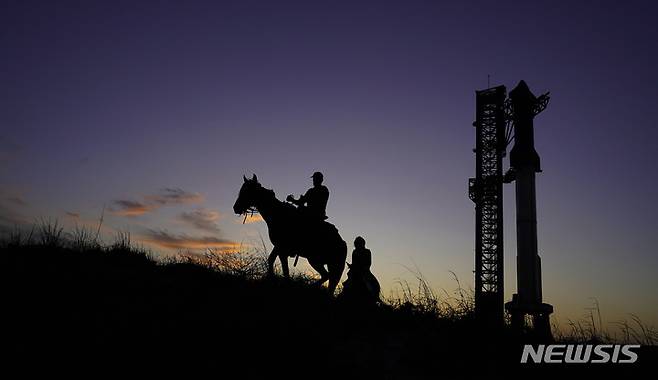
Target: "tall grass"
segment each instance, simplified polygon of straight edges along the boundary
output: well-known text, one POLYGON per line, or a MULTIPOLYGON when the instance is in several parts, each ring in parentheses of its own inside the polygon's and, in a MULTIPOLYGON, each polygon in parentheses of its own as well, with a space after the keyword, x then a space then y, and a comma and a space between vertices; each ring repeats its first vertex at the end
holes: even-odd
MULTIPOLYGON (((252 246, 239 248, 233 251, 226 251, 209 248, 202 252, 182 252, 175 258, 156 260, 157 255, 132 241, 130 231, 118 231, 110 243, 104 244, 99 238, 97 231, 84 227, 75 226, 70 232, 65 232, 57 220, 49 220, 41 219, 28 229, 15 228, 0 240, 0 248, 24 248, 67 249, 75 253, 97 252, 109 254, 123 254, 155 265, 190 264, 206 270, 248 280, 258 280, 267 276, 267 249, 261 238, 262 247, 252 246)), ((414 283, 399 279, 388 296, 382 297, 382 307, 407 314, 446 321, 473 320, 475 305, 473 289, 465 289, 454 272, 450 272, 456 285, 454 289, 435 291, 420 271, 407 268, 415 277, 414 283)), ((658 330, 643 323, 637 315, 630 314, 630 319, 613 322, 614 331, 604 324, 598 301, 594 298, 592 307, 586 309, 588 313, 579 320, 568 320, 566 328, 554 322, 552 326, 553 336, 557 341, 570 342, 599 342, 638 343, 644 345, 658 345, 658 330)), ((293 276, 295 282, 309 284, 314 280, 311 276, 299 273, 293 276)))
POLYGON ((249 251, 242 249, 231 251, 225 251, 209 248, 200 254, 196 254, 188 252, 181 255, 184 261, 192 263, 209 269, 245 279, 256 279, 264 276, 267 270, 267 258, 262 252, 256 249, 249 251))
POLYGON ((616 328, 614 330, 604 324, 602 314, 598 300, 592 297, 592 306, 585 309, 588 312, 579 320, 568 319, 566 329, 555 322, 552 326, 553 337, 558 341, 581 343, 612 343, 639 344, 649 346, 653 346, 658 345, 658 330, 652 326, 648 326, 636 314, 629 314, 631 320, 625 319, 607 324, 616 328))
POLYGON ((8 235, 4 237, 4 239, 0 240, 3 247, 18 247, 30 245, 34 244, 34 237, 35 229, 36 225, 33 225, 29 231, 25 231, 18 226, 14 226, 14 228, 9 231, 8 235))
POLYGON ((142 256, 152 259, 154 255, 148 249, 133 243, 129 231, 118 231, 115 235, 113 241, 106 245, 101 242, 97 233, 88 227, 75 225, 70 231, 65 232, 58 220, 40 219, 33 224, 29 229, 15 227, 5 236, 0 237, 0 247, 16 249, 64 249, 79 253, 98 251, 107 253, 114 252, 122 252, 129 253, 135 256, 142 256))
POLYGON ((59 223, 56 219, 52 221, 50 220, 41 219, 39 223, 37 224, 38 236, 41 245, 47 247, 61 247, 64 243, 63 227, 59 223))
POLYGON ((390 296, 384 298, 384 302, 395 309, 403 310, 417 314, 452 320, 473 318, 474 312, 474 295, 473 291, 464 289, 456 274, 450 271, 456 284, 456 289, 450 292, 442 289, 441 295, 434 291, 427 280, 418 269, 412 270, 407 268, 416 278, 417 283, 413 287, 407 280, 398 280, 390 296))
POLYGON ((76 225, 71 232, 66 235, 70 248, 76 251, 80 252, 99 249, 101 248, 100 244, 95 237, 94 232, 90 229, 86 227, 76 225))

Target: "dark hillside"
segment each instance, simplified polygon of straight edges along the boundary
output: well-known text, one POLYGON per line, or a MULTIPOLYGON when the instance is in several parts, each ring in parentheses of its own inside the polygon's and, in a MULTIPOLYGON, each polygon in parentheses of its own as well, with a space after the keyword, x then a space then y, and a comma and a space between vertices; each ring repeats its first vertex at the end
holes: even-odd
POLYGON ((161 264, 153 260, 143 251, 120 244, 109 248, 93 247, 77 249, 56 244, 5 244, 1 249, 1 275, 5 284, 3 314, 9 317, 5 322, 5 347, 10 347, 12 362, 28 368, 36 363, 67 369, 85 366, 118 370, 138 367, 163 369, 174 367, 235 373, 248 377, 265 374, 310 377, 353 374, 386 378, 437 378, 436 374, 465 375, 483 371, 502 372, 518 360, 518 348, 503 337, 498 341, 480 337, 469 312, 440 316, 427 305, 399 302, 394 305, 355 308, 341 303, 303 278, 288 281, 278 278, 272 279, 197 262, 161 264))

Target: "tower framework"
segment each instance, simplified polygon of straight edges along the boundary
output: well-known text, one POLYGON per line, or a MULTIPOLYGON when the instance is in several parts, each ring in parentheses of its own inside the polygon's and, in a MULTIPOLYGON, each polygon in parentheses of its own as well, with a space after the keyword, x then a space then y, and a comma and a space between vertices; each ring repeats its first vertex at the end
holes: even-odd
POLYGON ((476 92, 476 119, 473 124, 476 129, 476 178, 469 178, 469 197, 475 204, 476 217, 475 250, 475 308, 477 318, 489 325, 502 326, 504 321, 503 244, 503 166, 502 161, 506 151, 506 124, 505 109, 506 87, 500 86, 476 92))

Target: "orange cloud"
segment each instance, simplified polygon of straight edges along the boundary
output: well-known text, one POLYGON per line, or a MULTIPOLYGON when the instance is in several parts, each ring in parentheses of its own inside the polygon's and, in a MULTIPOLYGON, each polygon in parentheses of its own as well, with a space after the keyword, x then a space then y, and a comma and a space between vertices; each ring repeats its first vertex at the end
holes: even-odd
POLYGON ((139 201, 123 199, 115 200, 111 203, 114 205, 110 208, 110 212, 115 215, 132 217, 142 215, 155 210, 163 206, 180 204, 199 203, 204 201, 204 196, 199 193, 193 193, 185 191, 179 188, 164 188, 158 193, 144 196, 144 201, 139 201))
POLYGON ((153 210, 158 207, 153 205, 149 205, 141 202, 128 200, 116 200, 112 202, 114 206, 110 210, 111 213, 115 215, 132 217, 142 215, 153 210))
POLYGON ((201 193, 191 193, 178 188, 163 188, 158 194, 145 196, 146 202, 162 205, 180 204, 199 203, 203 202, 205 198, 201 193))
POLYGON ((120 199, 112 201, 112 205, 114 205, 110 207, 110 212, 115 215, 124 216, 137 216, 146 214, 148 212, 155 210, 158 206, 146 204, 141 202, 124 199, 120 199))
POLYGON ((146 242, 167 248, 187 250, 186 249, 194 250, 212 248, 222 251, 237 250, 241 244, 231 240, 219 238, 212 236, 193 237, 186 234, 173 234, 165 230, 156 230, 148 229, 141 239, 146 242))

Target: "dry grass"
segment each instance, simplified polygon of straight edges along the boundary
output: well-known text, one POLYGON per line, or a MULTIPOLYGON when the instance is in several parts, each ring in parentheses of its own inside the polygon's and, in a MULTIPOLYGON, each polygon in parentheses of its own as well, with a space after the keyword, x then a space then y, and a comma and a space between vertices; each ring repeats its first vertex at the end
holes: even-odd
POLYGON ((395 309, 407 310, 415 313, 438 318, 451 320, 472 318, 474 311, 474 295, 473 291, 464 289, 456 274, 450 271, 456 284, 456 288, 450 292, 444 289, 439 293, 433 290, 428 281, 419 270, 412 270, 407 267, 416 279, 417 283, 413 288, 407 280, 398 280, 390 296, 384 298, 385 303, 395 309))
MULTIPOLYGON (((182 252, 176 257, 155 262, 155 255, 149 250, 135 244, 131 239, 130 231, 118 231, 112 242, 105 244, 100 241, 98 232, 88 228, 75 226, 70 232, 65 232, 57 220, 49 220, 41 219, 29 229, 15 228, 0 241, 0 248, 22 248, 38 247, 52 249, 65 249, 80 253, 88 252, 121 253, 158 265, 187 264, 240 279, 253 281, 265 278, 267 271, 267 249, 261 237, 262 247, 255 246, 243 247, 235 251, 221 251, 210 248, 201 253, 191 252, 182 252)), ((382 307, 408 314, 446 321, 472 320, 474 316, 474 293, 472 289, 465 289, 454 272, 450 272, 456 285, 455 289, 435 291, 418 269, 407 268, 417 281, 413 284, 405 280, 399 280, 388 296, 382 298, 382 307)), ((643 323, 637 315, 629 314, 629 319, 609 323, 615 329, 607 328, 604 324, 598 301, 593 298, 592 306, 586 309, 588 313, 579 320, 568 320, 566 328, 553 323, 553 335, 557 341, 568 342, 595 342, 638 343, 643 345, 654 346, 658 344, 658 330, 643 323)), ((314 279, 308 274, 296 273, 292 281, 301 284, 311 284, 314 279)))
POLYGON ((598 299, 592 298, 592 306, 585 309, 588 312, 579 320, 573 320, 569 319, 567 323, 567 329, 555 323, 552 326, 553 335, 557 341, 580 343, 609 343, 632 344, 639 344, 647 346, 654 346, 658 345, 658 331, 652 326, 647 326, 636 314, 629 314, 630 320, 626 319, 609 323, 614 329, 605 326, 598 299))

